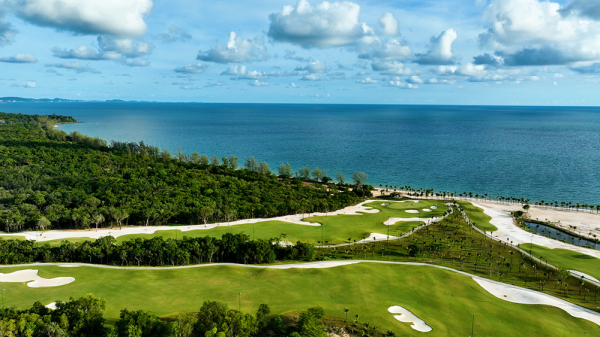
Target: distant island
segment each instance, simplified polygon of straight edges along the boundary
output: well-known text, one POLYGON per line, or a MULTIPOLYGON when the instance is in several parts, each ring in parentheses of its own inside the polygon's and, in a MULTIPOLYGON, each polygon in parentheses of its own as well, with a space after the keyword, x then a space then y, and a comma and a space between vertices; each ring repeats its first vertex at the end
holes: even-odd
POLYGON ((47 98, 35 99, 31 98, 13 97, 0 97, 0 103, 15 103, 19 102, 34 103, 41 102, 39 103, 58 102, 84 102, 81 100, 74 100, 58 98, 51 99, 47 98))

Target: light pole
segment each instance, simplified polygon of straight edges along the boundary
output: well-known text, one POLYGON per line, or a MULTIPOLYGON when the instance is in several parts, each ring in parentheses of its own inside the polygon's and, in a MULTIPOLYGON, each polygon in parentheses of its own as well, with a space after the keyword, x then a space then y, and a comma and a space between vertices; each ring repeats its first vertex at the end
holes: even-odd
POLYGON ((239 297, 239 301, 238 305, 239 303, 238 308, 240 310, 238 310, 241 314, 241 292, 238 293, 239 297))
POLYGON ((387 243, 388 259, 389 257, 389 236, 390 220, 390 216, 388 216, 387 231, 387 243))
POLYGON ((472 332, 470 337, 473 337, 474 335, 474 314, 470 315, 472 316, 472 332))
POLYGON ((253 226, 253 242, 255 239, 255 226, 253 226))
POLYGON ((532 253, 532 245, 533 235, 532 233, 530 247, 530 253, 529 251, 531 257, 532 253))
POLYGON ((3 297, 4 291, 7 289, 1 289, 2 293, 2 307, 4 307, 4 301, 3 297))

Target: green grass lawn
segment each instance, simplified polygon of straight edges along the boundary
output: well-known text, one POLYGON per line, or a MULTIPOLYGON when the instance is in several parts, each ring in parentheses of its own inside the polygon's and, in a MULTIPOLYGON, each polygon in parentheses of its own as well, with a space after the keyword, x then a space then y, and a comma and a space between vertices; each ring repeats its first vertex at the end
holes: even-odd
MULTIPOLYGON (((542 246, 532 245, 532 253, 537 257, 543 256, 543 257, 548 259, 548 263, 557 266, 572 270, 576 270, 582 272, 600 280, 600 260, 591 256, 573 251, 564 249, 550 249, 542 246)), ((523 244, 519 246, 525 251, 529 251, 530 245, 528 244, 523 244)))
MULTIPOLYGON (((282 234, 286 234, 286 240, 293 242, 302 241, 316 244, 323 239, 330 244, 340 244, 346 242, 350 239, 359 241, 373 233, 388 234, 388 228, 390 236, 396 236, 400 233, 405 234, 422 223, 418 221, 399 222, 392 226, 387 226, 383 224, 389 217, 406 218, 416 218, 420 216, 424 219, 442 216, 448 209, 442 201, 436 200, 421 200, 417 203, 410 201, 401 203, 393 202, 386 206, 381 206, 388 201, 382 200, 365 205, 381 211, 375 214, 367 213, 360 215, 323 216, 306 218, 305 221, 312 223, 323 223, 325 227, 293 224, 279 221, 272 221, 250 224, 227 226, 222 226, 212 229, 182 232, 174 226, 173 230, 158 231, 153 234, 140 234, 120 236, 116 241, 121 242, 139 237, 148 238, 161 236, 165 238, 200 237, 208 236, 219 237, 226 233, 245 233, 257 239, 268 239, 278 237, 282 234), (410 209, 421 210, 435 205, 439 208, 428 213, 422 211, 418 214, 409 213, 405 212, 410 209)), ((61 240, 46 241, 49 245, 60 245, 61 240)), ((67 239, 72 242, 84 242, 85 238, 67 239)), ((11 237, 4 237, 5 240, 11 237)))
MULTIPOLYGON (((515 304, 498 299, 485 291, 468 276, 429 267, 390 265, 360 264, 328 269, 306 269, 276 270, 221 266, 174 270, 115 270, 85 267, 65 268, 54 266, 35 266, 43 277, 71 276, 77 278, 74 283, 58 287, 33 289, 22 283, 3 283, 5 303, 10 306, 27 307, 37 300, 44 304, 92 293, 108 300, 106 316, 113 323, 122 308, 133 310, 144 309, 163 317, 179 313, 197 311, 204 300, 219 300, 236 309, 238 305, 238 293, 242 292, 241 301, 242 310, 255 312, 259 304, 266 303, 271 307, 273 315, 303 310, 311 306, 322 306, 329 316, 344 317, 344 308, 350 308, 349 317, 359 316, 359 322, 367 322, 383 331, 391 330, 400 336, 419 336, 423 334, 410 328, 410 324, 397 321, 387 310, 390 306, 399 305, 407 308, 433 328, 427 336, 469 336, 471 332, 471 314, 475 313, 475 336, 545 336, 600 335, 600 328, 591 322, 572 317, 560 309, 544 306, 515 304)), ((4 273, 27 268, 0 268, 4 273)))
POLYGON ((491 217, 485 214, 482 209, 473 205, 469 202, 463 201, 456 201, 463 209, 471 221, 475 223, 476 227, 483 231, 497 231, 498 229, 497 227, 490 223, 491 217))
MULTIPOLYGON (((272 221, 250 224, 227 226, 221 226, 213 229, 182 232, 175 229, 167 231, 159 231, 154 234, 127 235, 118 238, 119 243, 137 237, 144 237, 148 238, 159 235, 165 238, 209 236, 220 237, 226 233, 245 233, 257 239, 267 239, 278 237, 282 234, 286 234, 286 240, 293 242, 300 241, 317 244, 322 238, 330 244, 338 244, 346 242, 350 239, 359 241, 373 233, 387 234, 388 228, 384 223, 389 217, 406 218, 416 218, 421 216, 425 219, 440 216, 449 209, 439 201, 422 200, 417 203, 412 202, 396 203, 392 202, 386 206, 381 205, 388 202, 384 200, 365 205, 381 211, 377 213, 365 213, 361 215, 345 215, 310 217, 304 220, 310 223, 322 223, 325 227, 293 224, 279 221, 272 221), (407 213, 406 210, 428 208, 437 204, 439 209, 429 212, 422 212, 418 214, 407 213)), ((417 221, 401 222, 389 227, 390 236, 396 236, 399 232, 403 234, 418 226, 421 222, 417 221)))

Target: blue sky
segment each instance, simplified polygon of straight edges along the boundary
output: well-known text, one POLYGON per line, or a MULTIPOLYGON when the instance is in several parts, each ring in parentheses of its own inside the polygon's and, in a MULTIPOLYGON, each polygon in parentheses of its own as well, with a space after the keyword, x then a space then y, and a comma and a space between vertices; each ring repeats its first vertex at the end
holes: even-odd
POLYGON ((424 0, 331 2, 282 0, 244 1, 146 0, 0 0, 0 96, 44 97, 95 100, 114 99, 164 101, 418 104, 600 105, 600 2, 595 0, 550 1, 524 0, 424 0))

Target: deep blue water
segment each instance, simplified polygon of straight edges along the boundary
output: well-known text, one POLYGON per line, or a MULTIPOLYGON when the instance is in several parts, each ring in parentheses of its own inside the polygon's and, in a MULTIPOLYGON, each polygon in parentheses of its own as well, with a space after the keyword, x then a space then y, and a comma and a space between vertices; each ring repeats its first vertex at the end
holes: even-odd
POLYGON ((341 170, 350 179, 353 171, 361 170, 367 173, 371 184, 407 185, 449 191, 521 197, 537 200, 600 204, 600 108, 431 106, 330 105, 237 104, 147 103, 115 103, 13 103, 0 105, 0 111, 45 114, 55 113, 74 116, 85 123, 59 127, 68 132, 78 130, 84 134, 110 140, 145 142, 175 152, 179 146, 183 152, 222 156, 233 154, 243 159, 253 155, 259 160, 268 162, 273 170, 281 163, 289 162, 295 170, 305 165, 325 169, 331 177, 341 170))

